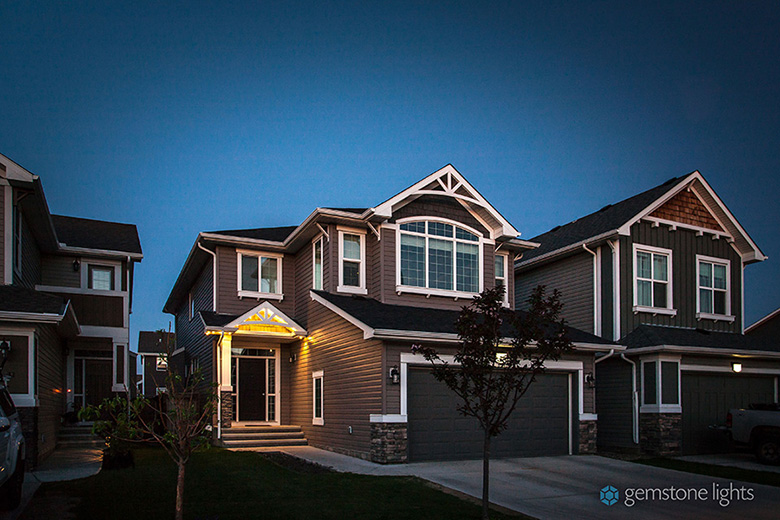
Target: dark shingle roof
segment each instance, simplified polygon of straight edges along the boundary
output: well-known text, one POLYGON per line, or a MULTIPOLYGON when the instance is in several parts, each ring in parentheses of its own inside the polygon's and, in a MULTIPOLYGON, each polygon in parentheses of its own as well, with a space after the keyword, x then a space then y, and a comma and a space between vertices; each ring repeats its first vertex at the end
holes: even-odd
POLYGON ((56 215, 51 215, 57 235, 58 241, 68 246, 85 248, 141 254, 142 250, 136 226, 132 224, 127 224, 56 215))
POLYGON ((58 296, 22 287, 11 285, 0 285, 0 311, 13 312, 18 312, 42 314, 54 314, 63 315, 66 307, 66 300, 58 296))
POLYGON ((138 350, 139 353, 163 353, 167 352, 167 343, 170 339, 172 345, 175 345, 175 333, 171 333, 162 331, 139 331, 138 350))
POLYGON ((525 252, 522 263, 531 259, 616 229, 624 224, 680 182, 684 177, 675 177, 658 186, 617 203, 609 205, 595 212, 564 225, 558 226, 547 232, 530 239, 530 241, 542 244, 538 248, 525 252))
MULTIPOLYGON (((348 296, 336 295, 320 291, 313 291, 318 295, 363 323, 374 329, 399 330, 456 334, 455 323, 461 311, 455 310, 447 310, 385 304, 373 299, 359 296, 348 296)), ((577 329, 568 327, 569 336, 572 342, 612 345, 614 343, 577 329)), ((509 320, 504 320, 504 327, 502 333, 509 337, 512 333, 509 320)))
POLYGON ((233 321, 241 315, 234 315, 218 313, 210 311, 199 311, 201 316, 206 327, 222 327, 233 321))
POLYGON ((777 346, 766 341, 757 339, 737 333, 720 332, 678 327, 668 327, 652 325, 640 325, 618 342, 630 348, 635 348, 668 345, 691 347, 715 348, 727 350, 745 350, 780 351, 777 346))
POLYGON ((231 236, 241 238, 246 238, 282 242, 298 227, 296 226, 285 226, 283 227, 277 227, 261 228, 237 230, 226 230, 206 232, 208 233, 231 236))
POLYGON ((327 208, 322 208, 324 209, 340 211, 350 213, 361 214, 365 212, 368 208, 343 208, 329 207, 325 207, 327 208))

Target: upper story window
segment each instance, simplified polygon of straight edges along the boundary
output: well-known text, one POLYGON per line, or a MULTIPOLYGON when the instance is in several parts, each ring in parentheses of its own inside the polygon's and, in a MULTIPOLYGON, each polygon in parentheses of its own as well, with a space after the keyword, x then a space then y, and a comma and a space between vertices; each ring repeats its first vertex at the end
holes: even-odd
POLYGON ((23 220, 21 211, 18 205, 13 205, 13 267, 17 274, 21 274, 22 264, 22 234, 23 220))
POLYGON ((114 280, 115 280, 114 267, 110 266, 92 265, 88 265, 88 288, 90 289, 112 291, 115 289, 114 280))
POLYGON ((167 355, 158 355, 156 358, 156 370, 159 371, 167 371, 168 365, 167 355))
POLYGON ((316 290, 323 290, 323 237, 320 237, 314 241, 313 246, 313 288, 316 290))
POLYGON ((238 251, 238 295, 261 298, 282 299, 282 256, 272 254, 247 251, 238 251))
POLYGON ((193 294, 193 292, 191 289, 188 295, 188 316, 190 321, 194 318, 196 310, 195 308, 196 306, 196 300, 193 294))
POLYGON ((509 289, 507 283, 508 261, 508 255, 501 255, 497 254, 495 257, 495 267, 494 271, 495 287, 502 286, 505 288, 504 293, 504 306, 509 307, 509 289))
POLYGON ((697 318, 727 318, 733 320, 733 316, 730 316, 730 286, 729 282, 730 262, 724 259, 713 258, 697 255, 697 276, 698 280, 697 307, 697 318))
POLYGON ((367 294, 366 285, 365 262, 365 241, 366 237, 365 233, 359 231, 343 230, 339 230, 339 284, 338 291, 360 294, 367 294))
POLYGON ((643 245, 634 244, 634 312, 649 312, 675 315, 676 311, 672 307, 672 254, 670 250, 643 245))
POLYGON ((478 293, 482 286, 481 272, 482 258, 480 246, 480 237, 476 233, 453 224, 437 221, 414 221, 399 224, 399 266, 398 279, 399 285, 406 288, 413 287, 432 290, 453 291, 468 293, 478 293))

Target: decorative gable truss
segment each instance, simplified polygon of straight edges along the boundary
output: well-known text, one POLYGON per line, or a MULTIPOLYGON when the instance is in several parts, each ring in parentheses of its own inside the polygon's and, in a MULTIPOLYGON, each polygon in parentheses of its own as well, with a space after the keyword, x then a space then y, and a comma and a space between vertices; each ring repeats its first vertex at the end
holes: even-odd
POLYGON ((207 333, 215 333, 224 332, 244 335, 267 336, 281 339, 303 337, 307 336, 307 331, 293 320, 269 302, 264 302, 222 327, 207 327, 207 333))
POLYGON ((394 212, 405 205, 424 195, 447 196, 456 200, 490 231, 492 239, 503 237, 517 238, 520 234, 452 165, 447 165, 374 208, 374 214, 386 218, 391 218, 394 212))
POLYGON ((673 231, 679 228, 694 230, 699 236, 710 235, 713 240, 726 239, 747 263, 766 260, 765 256, 699 172, 695 171, 661 197, 619 228, 619 234, 628 236, 632 225, 642 220, 650 222, 656 227, 663 225, 667 226, 673 231))

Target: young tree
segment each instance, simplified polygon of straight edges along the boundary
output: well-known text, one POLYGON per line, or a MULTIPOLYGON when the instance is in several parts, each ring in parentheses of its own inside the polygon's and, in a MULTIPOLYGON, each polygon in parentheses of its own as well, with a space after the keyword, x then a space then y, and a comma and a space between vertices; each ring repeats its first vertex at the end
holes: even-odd
POLYGON ((130 442, 157 442, 177 465, 177 477, 175 515, 176 520, 183 520, 184 504, 184 482, 187 464, 192 454, 199 448, 209 444, 211 424, 217 396, 215 386, 207 384, 199 367, 184 378, 173 367, 172 352, 174 347, 170 339, 172 335, 159 331, 166 344, 167 371, 165 393, 154 401, 141 397, 131 400, 121 397, 105 400, 99 407, 88 407, 82 411, 81 418, 96 420, 92 430, 106 439, 110 452, 112 443, 130 442))
POLYGON ((529 387, 544 370, 545 361, 556 360, 572 346, 566 332, 565 321, 559 317, 562 306, 558 290, 546 296, 544 286, 537 287, 529 298, 530 310, 522 313, 514 313, 502 307, 504 288, 501 286, 484 291, 463 308, 456 322, 460 343, 452 363, 445 362, 434 349, 415 345, 411 348, 431 363, 433 376, 439 381, 445 383, 460 399, 457 409, 462 415, 476 418, 483 432, 483 475, 482 518, 489 519, 489 469, 491 440, 505 430, 510 416, 529 387))

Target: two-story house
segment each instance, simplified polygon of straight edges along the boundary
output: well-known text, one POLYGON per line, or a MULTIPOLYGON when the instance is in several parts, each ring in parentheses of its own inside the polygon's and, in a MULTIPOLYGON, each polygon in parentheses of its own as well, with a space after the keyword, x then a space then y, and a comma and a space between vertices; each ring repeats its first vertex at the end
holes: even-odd
POLYGON ((141 359, 142 373, 142 389, 140 394, 148 398, 153 397, 166 390, 168 370, 168 355, 175 352, 175 333, 160 331, 140 331, 137 345, 138 355, 141 359))
MULTIPOLYGON (((500 284, 507 288, 506 308, 514 308, 513 264, 517 256, 537 246, 518 238, 519 232, 450 164, 378 205, 364 208, 317 208, 299 226, 206 232, 199 233, 163 310, 175 315, 177 346, 183 353, 185 366, 200 366, 221 389, 215 436, 227 446, 261 445, 270 433, 282 438, 287 430, 273 430, 273 426, 299 426, 308 442, 316 446, 380 462, 480 457, 481 441, 476 422, 455 412, 456 396, 431 376, 427 363, 410 348, 416 343, 434 346, 445 354, 453 353, 457 340, 454 324, 462 306, 482 290, 500 284)), ((494 453, 500 456, 561 454, 592 451, 595 447, 594 390, 590 384, 595 354, 621 348, 596 336, 571 329, 576 349, 560 361, 548 363, 548 371, 533 385, 514 414, 510 428, 495 441, 494 453)))
POLYGON ((3 241, 0 245, 0 342, 6 342, 11 348, 2 374, 20 414, 26 439, 28 464, 34 466, 54 450, 63 414, 76 410, 85 404, 95 404, 117 392, 124 392, 131 383, 128 322, 132 304, 133 271, 142 254, 136 226, 56 215, 50 213, 39 177, 0 154, 0 226, 3 232, 3 241))
POLYGON ((720 449, 726 437, 707 428, 713 424, 724 424, 727 410, 754 402, 776 402, 780 357, 776 345, 744 335, 744 270, 747 265, 767 259, 700 173, 694 171, 531 239, 541 247, 527 251, 515 265, 516 300, 520 303, 539 282, 562 291, 566 317, 573 326, 620 343, 627 350, 603 355, 596 362, 596 410, 598 414, 598 444, 600 448, 638 449, 656 453, 698 453, 720 449))

